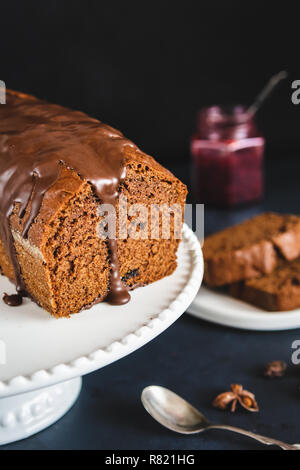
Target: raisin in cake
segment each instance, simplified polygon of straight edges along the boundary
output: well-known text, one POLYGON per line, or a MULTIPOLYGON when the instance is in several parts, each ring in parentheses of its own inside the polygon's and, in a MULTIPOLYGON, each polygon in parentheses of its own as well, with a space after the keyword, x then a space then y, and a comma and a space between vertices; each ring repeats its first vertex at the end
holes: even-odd
MULTIPOLYGON (((103 216, 98 210, 100 204, 113 204, 118 215, 121 195, 128 205, 142 203, 147 207, 164 204, 183 207, 187 192, 185 186, 151 157, 144 154, 118 131, 80 112, 45 102, 18 92, 7 91, 7 104, 0 107, 0 264, 2 273, 15 282, 18 294, 15 298, 10 297, 10 303, 16 303, 24 295, 28 295, 52 314, 58 316, 68 315, 107 298, 113 303, 125 303, 129 298, 128 289, 143 286, 171 274, 176 269, 176 253, 179 241, 171 224, 170 238, 163 238, 160 229, 157 238, 138 239, 127 237, 108 240, 99 237, 97 230, 103 216)), ((124 223, 128 225, 133 217, 128 216, 124 223)))

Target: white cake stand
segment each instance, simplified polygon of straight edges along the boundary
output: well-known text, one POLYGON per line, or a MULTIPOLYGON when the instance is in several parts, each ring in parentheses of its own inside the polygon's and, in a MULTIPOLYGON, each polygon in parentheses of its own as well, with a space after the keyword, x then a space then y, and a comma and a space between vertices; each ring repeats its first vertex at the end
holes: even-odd
MULTIPOLYGON (((184 225, 183 238, 178 251, 178 266, 174 274, 148 286, 132 291, 132 301, 124 306, 113 306, 103 303, 69 318, 56 319, 27 299, 21 307, 12 308, 0 302, 0 445, 28 437, 53 423, 65 414, 75 402, 80 392, 82 376, 105 366, 133 352, 157 336, 172 324, 188 307, 197 293, 202 280, 203 270, 203 260, 199 242, 190 229, 184 225)), ((3 276, 0 280, 0 292, 13 292, 12 286, 3 276)))

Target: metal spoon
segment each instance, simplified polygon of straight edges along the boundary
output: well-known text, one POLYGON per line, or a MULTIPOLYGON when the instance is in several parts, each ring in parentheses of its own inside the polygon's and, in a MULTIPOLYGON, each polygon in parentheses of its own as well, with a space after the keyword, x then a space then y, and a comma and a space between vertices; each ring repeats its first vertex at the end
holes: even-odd
POLYGON ((285 450, 300 450, 300 444, 291 445, 278 440, 260 435, 235 427, 227 425, 218 425, 212 424, 205 418, 203 414, 182 398, 166 388, 158 386, 149 386, 144 389, 141 396, 142 402, 145 408, 154 419, 164 426, 173 431, 185 434, 192 434, 199 433, 208 429, 220 429, 232 431, 252 438, 266 445, 276 445, 285 450))
POLYGON ((262 104, 275 88, 278 84, 281 81, 286 78, 287 78, 288 74, 286 71, 282 71, 271 77, 267 84, 259 94, 256 98, 254 102, 247 110, 245 114, 249 117, 253 117, 262 104))

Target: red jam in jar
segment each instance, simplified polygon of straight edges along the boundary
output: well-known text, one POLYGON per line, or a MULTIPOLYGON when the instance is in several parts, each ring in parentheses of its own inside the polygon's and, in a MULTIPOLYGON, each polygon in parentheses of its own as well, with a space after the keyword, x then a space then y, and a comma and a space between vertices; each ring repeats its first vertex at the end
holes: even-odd
POLYGON ((198 115, 198 130, 191 140, 191 150, 193 161, 193 190, 197 202, 219 206, 230 206, 260 200, 263 195, 263 167, 264 139, 257 129, 253 117, 249 116, 241 105, 230 108, 223 108, 215 106, 201 110, 198 115))

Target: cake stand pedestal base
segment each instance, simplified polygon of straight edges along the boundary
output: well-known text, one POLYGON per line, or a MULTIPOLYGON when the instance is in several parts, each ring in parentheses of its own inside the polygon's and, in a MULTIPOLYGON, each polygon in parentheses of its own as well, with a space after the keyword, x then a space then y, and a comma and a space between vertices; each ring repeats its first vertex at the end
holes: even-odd
POLYGON ((51 425, 59 419, 72 407, 79 395, 81 388, 82 381, 81 376, 40 390, 0 399, 0 445, 6 444, 23 439, 40 431, 51 425))

